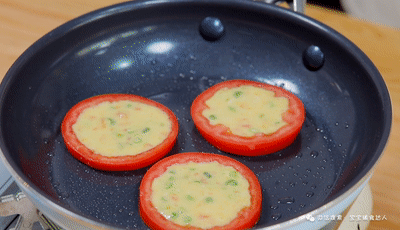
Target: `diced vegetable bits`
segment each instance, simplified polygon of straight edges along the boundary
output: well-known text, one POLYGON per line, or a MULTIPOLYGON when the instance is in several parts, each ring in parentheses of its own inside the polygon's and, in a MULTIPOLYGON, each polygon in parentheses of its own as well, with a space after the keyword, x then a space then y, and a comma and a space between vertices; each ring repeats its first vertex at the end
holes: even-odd
POLYGON ((232 133, 241 136, 248 137, 253 136, 258 133, 271 134, 287 124, 282 118, 282 116, 289 108, 289 100, 284 97, 275 97, 275 92, 253 86, 246 85, 242 86, 229 88, 224 88, 218 91, 204 103, 209 107, 202 112, 203 116, 207 118, 212 125, 222 124, 229 128, 232 133))
POLYGON ((142 103, 126 100, 127 101, 107 102, 103 102, 95 106, 85 109, 80 115, 73 127, 73 129, 78 139, 90 149, 99 154, 107 156, 116 156, 135 155, 150 149, 164 141, 167 137, 171 130, 171 123, 167 114, 160 109, 156 107, 142 103))
POLYGON ((152 201, 158 211, 168 219, 180 225, 189 225, 206 229, 215 226, 222 226, 227 224, 237 217, 238 213, 245 207, 250 206, 250 202, 249 183, 240 173, 230 166, 225 166, 217 162, 203 163, 196 163, 190 162, 186 164, 178 164, 170 166, 166 172, 154 180, 152 186, 152 201))

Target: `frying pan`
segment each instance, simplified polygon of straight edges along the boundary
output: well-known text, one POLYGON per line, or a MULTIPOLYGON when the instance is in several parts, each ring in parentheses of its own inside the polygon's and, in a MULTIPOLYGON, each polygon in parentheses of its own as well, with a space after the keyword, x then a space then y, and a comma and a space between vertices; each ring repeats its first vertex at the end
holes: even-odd
POLYGON ((22 54, 8 71, 0 87, 0 137, 1 157, 18 184, 31 201, 54 222, 67 229, 147 229, 138 213, 138 190, 141 179, 148 168, 123 172, 107 172, 95 170, 79 162, 68 153, 60 133, 60 124, 67 111, 76 103, 91 96, 109 93, 127 93, 140 95, 164 104, 178 116, 180 130, 176 144, 169 155, 196 151, 227 155, 242 162, 254 171, 261 183, 263 192, 263 207, 261 217, 255 228, 321 228, 329 222, 314 219, 318 214, 340 214, 356 197, 371 177, 374 167, 382 154, 390 132, 392 114, 390 98, 385 84, 376 68, 361 50, 334 30, 308 17, 274 5, 248 1, 175 0, 171 1, 141 1, 129 2, 98 10, 75 19, 50 32, 35 43, 22 54), (306 120, 299 135, 292 145, 276 153, 258 157, 242 157, 219 151, 201 137, 190 118, 190 106, 196 96, 214 84, 231 79, 248 79, 280 86, 292 92, 302 100, 306 109, 306 120), (223 33, 209 40, 201 30, 201 21, 207 17, 217 17, 224 27, 223 33), (307 55, 310 46, 318 46, 316 58, 307 55))

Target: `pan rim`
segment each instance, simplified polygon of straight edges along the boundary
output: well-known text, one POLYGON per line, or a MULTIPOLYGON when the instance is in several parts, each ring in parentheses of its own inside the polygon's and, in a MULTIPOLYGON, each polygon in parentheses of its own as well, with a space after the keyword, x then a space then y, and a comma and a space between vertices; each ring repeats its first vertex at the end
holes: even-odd
MULTIPOLYGON (((135 3, 122 3, 96 10, 65 23, 46 34, 33 44, 16 60, 6 74, 0 86, 0 102, 4 102, 5 93, 11 80, 20 67, 35 53, 44 45, 48 42, 56 40, 62 35, 83 25, 90 23, 91 21, 100 19, 116 13, 120 13, 137 9, 148 7, 152 4, 174 4, 196 2, 196 0, 178 0, 173 3, 166 1, 135 1, 135 3)), ((381 158, 386 147, 390 132, 392 120, 392 107, 389 94, 383 80, 375 77, 371 80, 377 85, 378 93, 388 100, 385 113, 385 125, 380 144, 377 147, 376 151, 381 153, 375 155, 362 171, 343 189, 326 204, 313 210, 318 210, 330 204, 336 200, 343 197, 346 194, 350 194, 360 181, 367 180, 367 176, 373 172, 374 168, 381 158)), ((265 11, 269 8, 274 10, 278 13, 284 13, 290 18, 300 20, 295 23, 311 23, 321 30, 332 33, 337 39, 347 46, 349 50, 358 55, 360 61, 370 68, 366 71, 375 74, 372 76, 380 76, 379 72, 373 64, 361 50, 345 37, 327 26, 305 15, 302 15, 280 7, 268 5, 263 3, 244 1, 235 1, 229 0, 224 3, 220 2, 219 4, 231 4, 246 5, 250 10, 250 7, 265 11)), ((12 165, 8 161, 2 150, 5 145, 3 139, 3 133, 0 133, 1 158, 5 163, 7 168, 18 182, 20 186, 24 186, 27 191, 43 199, 56 209, 62 209, 76 218, 84 218, 89 222, 97 222, 79 215, 59 205, 51 199, 50 199, 35 185, 29 182, 26 176, 14 170, 12 165)), ((285 223, 303 217, 300 216, 296 218, 279 224, 280 228, 285 223)), ((206 0, 205 3, 215 3, 215 1, 206 0)), ((276 225, 271 225, 269 228, 276 225)))
MULTIPOLYGON (((6 160, 3 153, 0 148, 0 158, 3 160, 4 164, 15 180, 17 184, 28 198, 36 205, 42 203, 39 207, 46 207, 50 210, 39 210, 43 213, 59 226, 64 228, 69 226, 69 223, 63 223, 59 221, 59 218, 54 218, 55 213, 59 216, 66 216, 75 220, 74 224, 81 224, 80 229, 92 229, 94 226, 97 229, 110 229, 111 224, 106 224, 92 218, 87 218, 69 210, 57 204, 44 196, 33 187, 37 186, 32 186, 21 177, 6 160), (88 224, 91 226, 87 228, 82 228, 88 224)), ((328 223, 323 221, 315 222, 310 221, 308 218, 312 216, 313 217, 326 213, 333 209, 337 208, 340 204, 345 203, 339 214, 352 203, 369 181, 373 174, 374 168, 373 168, 353 186, 335 199, 322 206, 302 215, 284 222, 260 228, 264 230, 283 229, 299 228, 310 229, 311 226, 316 229, 323 227, 328 223)), ((112 229, 127 229, 114 225, 113 224, 112 229)))

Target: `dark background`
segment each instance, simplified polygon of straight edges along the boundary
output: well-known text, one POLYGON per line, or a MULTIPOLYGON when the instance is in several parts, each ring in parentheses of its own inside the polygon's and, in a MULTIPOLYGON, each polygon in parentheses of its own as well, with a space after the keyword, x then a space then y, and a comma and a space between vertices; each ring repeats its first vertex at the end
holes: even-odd
POLYGON ((307 0, 307 3, 310 4, 318 5, 324 7, 340 11, 344 11, 341 5, 339 0, 307 0))

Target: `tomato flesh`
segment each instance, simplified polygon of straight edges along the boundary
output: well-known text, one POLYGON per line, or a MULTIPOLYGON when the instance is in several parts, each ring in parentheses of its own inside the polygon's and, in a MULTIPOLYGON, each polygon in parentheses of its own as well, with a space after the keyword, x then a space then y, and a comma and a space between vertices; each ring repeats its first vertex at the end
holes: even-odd
POLYGON ((67 113, 62 123, 61 128, 63 139, 69 152, 77 159, 93 168, 108 171, 122 171, 133 170, 145 167, 155 162, 166 155, 173 147, 176 141, 178 130, 178 122, 176 117, 173 112, 162 104, 140 96, 128 94, 105 94, 103 95, 95 96, 82 101, 71 108, 67 113), (113 156, 111 157, 98 154, 93 151, 80 142, 73 130, 72 127, 76 122, 80 114, 86 109, 104 102, 116 102, 123 100, 128 100, 142 103, 159 108, 161 110, 167 114, 172 125, 171 130, 166 139, 160 144, 151 149, 136 155, 118 156, 113 156))
POLYGON ((196 97, 191 106, 191 114, 195 125, 202 136, 210 143, 219 149, 223 151, 239 155, 248 156, 255 156, 264 155, 276 152, 285 148, 294 142, 300 131, 305 120, 305 109, 302 101, 293 94, 280 87, 258 82, 246 80, 230 80, 218 84, 211 87, 196 97), (289 108, 282 116, 282 120, 286 122, 287 124, 271 134, 258 133, 257 135, 250 137, 245 137, 233 134, 228 127, 219 124, 215 125, 210 124, 209 120, 201 114, 207 108, 206 101, 212 97, 218 91, 227 88, 241 87, 245 85, 257 87, 274 92, 276 97, 286 97, 289 101, 289 108))
POLYGON ((251 198, 251 205, 242 209, 238 214, 238 217, 233 220, 228 224, 224 226, 217 226, 210 229, 217 230, 227 229, 225 230, 247 229, 253 227, 258 221, 261 215, 262 203, 262 193, 260 184, 256 176, 248 167, 237 161, 229 157, 216 154, 206 153, 191 152, 189 153, 181 153, 170 156, 163 159, 154 164, 145 174, 140 185, 139 204, 139 208, 140 214, 144 222, 152 229, 162 230, 163 229, 201 229, 190 225, 184 226, 178 225, 167 219, 160 213, 157 210, 151 201, 152 191, 152 185, 153 181, 164 173, 165 173, 169 166, 177 164, 184 164, 189 162, 200 163, 217 162, 223 165, 232 167, 240 173, 249 183, 249 190, 251 198))

